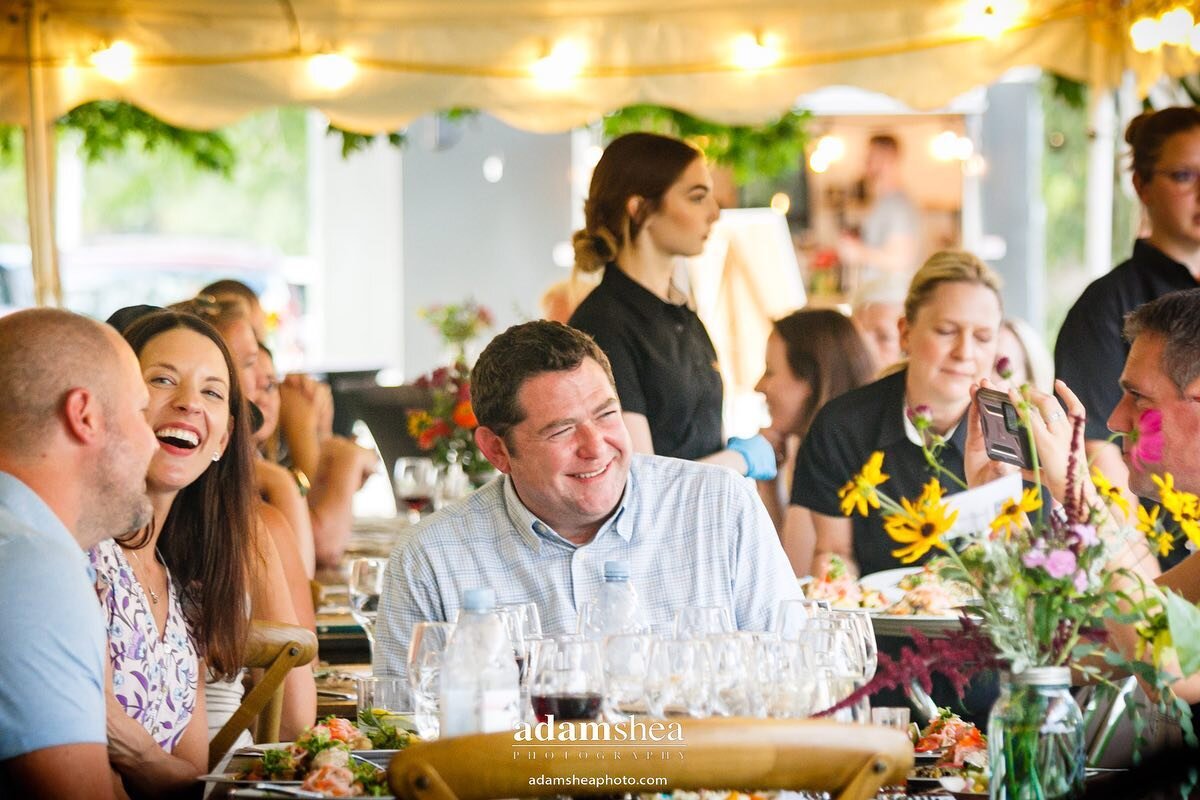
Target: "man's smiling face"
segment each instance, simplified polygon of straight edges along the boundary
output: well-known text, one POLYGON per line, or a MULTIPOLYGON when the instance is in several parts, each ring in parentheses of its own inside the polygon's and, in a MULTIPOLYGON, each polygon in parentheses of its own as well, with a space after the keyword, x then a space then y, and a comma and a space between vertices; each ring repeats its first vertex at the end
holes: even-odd
POLYGON ((579 544, 590 540, 618 506, 626 484, 632 449, 615 390, 603 368, 594 359, 586 358, 575 369, 540 373, 522 383, 517 399, 525 417, 502 438, 482 428, 476 438, 491 463, 512 478, 516 492, 527 508, 561 535, 579 544))

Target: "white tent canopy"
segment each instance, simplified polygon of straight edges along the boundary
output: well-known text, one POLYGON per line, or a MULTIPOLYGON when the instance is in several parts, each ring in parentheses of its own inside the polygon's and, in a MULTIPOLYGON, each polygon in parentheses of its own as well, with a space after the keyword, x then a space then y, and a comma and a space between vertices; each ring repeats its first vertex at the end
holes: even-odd
POLYGON ((46 137, 48 122, 77 105, 96 99, 124 99, 180 127, 218 128, 260 108, 290 104, 312 105, 340 127, 361 132, 396 130, 425 113, 456 107, 481 109, 517 127, 547 133, 592 122, 605 112, 635 103, 662 104, 724 122, 761 122, 778 115, 801 93, 833 84, 851 85, 886 93, 919 110, 938 107, 970 88, 990 82, 1013 66, 1034 65, 1098 86, 1112 87, 1131 69, 1143 88, 1163 73, 1195 70, 1196 60, 1184 47, 1140 56, 1130 48, 1129 25, 1152 0, 656 0, 262 0, 0 0, 0 121, 27 125, 32 246, 42 302, 56 298, 50 194, 52 148, 46 137), (322 74, 313 75, 314 56, 340 55, 322 74))

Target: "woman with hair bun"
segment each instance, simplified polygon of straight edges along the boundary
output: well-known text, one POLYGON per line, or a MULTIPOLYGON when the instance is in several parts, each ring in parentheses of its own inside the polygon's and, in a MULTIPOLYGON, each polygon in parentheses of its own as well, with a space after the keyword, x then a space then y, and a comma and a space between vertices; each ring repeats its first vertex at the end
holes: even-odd
POLYGON ((1089 458, 1115 485, 1128 485, 1128 473, 1118 445, 1110 443, 1106 421, 1123 395, 1118 381, 1130 348, 1121 333, 1125 315, 1140 305, 1172 291, 1200 286, 1200 109, 1193 107, 1173 107, 1141 114, 1130 122, 1124 136, 1131 149, 1132 182, 1144 209, 1150 236, 1136 240, 1131 258, 1090 284, 1067 314, 1055 346, 1055 375, 1071 386, 1086 408, 1085 436, 1089 458))
POLYGON ((699 255, 719 213, 709 172, 700 150, 678 139, 649 133, 632 133, 610 142, 594 171, 584 209, 586 226, 574 235, 577 272, 603 272, 602 279, 571 316, 568 324, 591 335, 609 358, 626 422, 635 451, 723 464, 756 479, 771 479, 776 473, 775 451, 762 436, 722 441, 723 388, 714 347, 701 320, 686 302, 686 295, 672 283, 676 257, 699 255))

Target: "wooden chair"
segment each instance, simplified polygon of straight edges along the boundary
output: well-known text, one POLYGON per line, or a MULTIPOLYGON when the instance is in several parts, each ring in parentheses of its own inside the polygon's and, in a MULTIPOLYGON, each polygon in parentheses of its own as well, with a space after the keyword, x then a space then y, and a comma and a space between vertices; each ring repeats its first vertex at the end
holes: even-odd
POLYGON ((244 730, 255 724, 254 737, 257 743, 278 742, 283 699, 283 682, 291 669, 311 662, 317 654, 317 640, 315 634, 304 628, 283 623, 254 620, 251 624, 244 661, 244 667, 264 669, 261 678, 246 694, 237 710, 210 742, 209 764, 211 769, 223 757, 244 730))
MULTIPOLYGON (((552 747, 542 743, 517 741, 513 733, 478 734, 423 743, 399 753, 389 766, 389 784, 396 797, 408 800, 488 800, 492 798, 603 794, 680 789, 801 789, 830 792, 836 800, 869 800, 883 786, 903 783, 914 762, 911 741, 899 731, 876 726, 852 725, 819 720, 689 719, 659 723, 681 725, 681 742, 649 742, 641 734, 635 747, 614 734, 604 742, 565 744, 566 738, 559 734, 552 747), (613 784, 612 779, 637 781, 629 785, 613 784), (598 779, 591 786, 579 780, 598 779)), ((591 723, 565 723, 578 732, 591 723)), ((637 720, 647 726, 656 720, 637 720)))

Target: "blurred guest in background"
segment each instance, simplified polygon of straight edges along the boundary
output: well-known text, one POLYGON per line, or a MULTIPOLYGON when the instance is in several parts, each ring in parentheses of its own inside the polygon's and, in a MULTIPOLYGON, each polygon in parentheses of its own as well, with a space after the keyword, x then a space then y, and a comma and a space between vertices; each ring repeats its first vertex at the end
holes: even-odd
POLYGON ((1123 394, 1118 380, 1130 347, 1122 338, 1124 315, 1144 303, 1169 292, 1200 286, 1200 108, 1174 107, 1141 114, 1130 122, 1124 137, 1130 146, 1133 183, 1149 224, 1150 236, 1135 243, 1132 257, 1088 286, 1066 316, 1055 346, 1055 373, 1075 391, 1086 408, 1086 433, 1089 457, 1113 484, 1126 487, 1129 477, 1117 445, 1110 443, 1106 421, 1123 394))
POLYGON ((28 798, 113 798, 114 792, 106 729, 107 690, 104 619, 96 603, 85 550, 110 537, 134 533, 149 522, 152 511, 146 491, 145 471, 157 444, 145 417, 147 391, 132 351, 112 330, 84 317, 52 308, 17 312, 0 320, 0 476, 0 698, 0 791, 6 796, 28 798))
POLYGON ((715 349, 703 324, 673 280, 677 257, 699 255, 719 214, 711 177, 701 152, 683 141, 646 132, 623 135, 608 145, 594 170, 585 207, 585 229, 575 232, 576 269, 584 273, 604 272, 598 286, 586 297, 569 320, 572 326, 594 337, 611 364, 625 420, 635 452, 715 462, 760 480, 775 477, 774 449, 760 436, 722 441, 723 387, 715 349))
POLYGON ((900 142, 891 134, 879 134, 871 137, 867 149, 864 177, 871 200, 871 206, 863 223, 861 237, 845 232, 838 241, 838 254, 842 262, 857 271, 851 286, 865 286, 882 277, 892 275, 906 281, 917 268, 920 238, 920 214, 915 204, 903 188, 900 142))
POLYGON ((573 268, 570 276, 551 285, 542 295, 539 302, 543 319, 559 322, 566 324, 578 306, 595 287, 599 280, 599 273, 585 273, 573 268))
POLYGON ((1028 322, 1019 318, 1006 318, 1002 324, 997 339, 996 366, 991 377, 992 383, 1001 388, 1019 387, 1027 383, 1043 393, 1053 392, 1054 374, 1053 359, 1042 339, 1028 322), (1007 380, 999 374, 999 367, 1006 367, 1013 374, 1007 380))
POLYGON ((853 295, 851 319, 861 335, 874 363, 873 374, 878 374, 898 363, 902 357, 900 345, 899 322, 904 312, 904 301, 908 286, 908 277, 890 276, 875 280, 858 288, 853 295))
POLYGON ((780 473, 775 480, 759 482, 759 492, 781 536, 782 542, 797 575, 806 575, 810 571, 814 542, 793 540, 799 532, 790 530, 784 524, 797 451, 816 414, 829 400, 870 381, 873 371, 870 357, 853 324, 842 313, 827 309, 805 309, 775 321, 767 343, 764 373, 755 388, 765 396, 772 423, 762 433, 775 448, 780 473))
MULTIPOLYGON (((1002 315, 999 277, 972 253, 944 251, 932 255, 913 278, 900 325, 901 345, 908 357, 899 371, 831 400, 817 414, 800 448, 786 527, 799 540, 815 541, 814 573, 822 575, 831 556, 840 556, 854 574, 863 575, 903 565, 892 553, 895 545, 884 530, 878 509, 849 519, 842 514, 838 489, 862 469, 874 452, 882 452, 890 496, 916 498, 933 475, 923 453, 921 434, 910 419, 909 410, 920 409, 931 432, 947 440, 940 459, 943 466, 963 480, 963 445, 966 431, 961 422, 970 402, 972 385, 991 374, 1002 315)), ((940 475, 946 493, 962 488, 940 475)))

